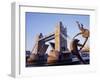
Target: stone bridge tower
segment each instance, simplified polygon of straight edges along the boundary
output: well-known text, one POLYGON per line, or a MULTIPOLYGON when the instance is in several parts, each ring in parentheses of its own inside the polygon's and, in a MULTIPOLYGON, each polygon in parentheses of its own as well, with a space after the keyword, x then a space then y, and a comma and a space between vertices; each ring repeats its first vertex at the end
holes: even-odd
POLYGON ((67 31, 65 27, 63 26, 62 22, 59 22, 56 27, 55 32, 55 50, 62 52, 63 51, 67 51, 68 50, 67 47, 67 31))

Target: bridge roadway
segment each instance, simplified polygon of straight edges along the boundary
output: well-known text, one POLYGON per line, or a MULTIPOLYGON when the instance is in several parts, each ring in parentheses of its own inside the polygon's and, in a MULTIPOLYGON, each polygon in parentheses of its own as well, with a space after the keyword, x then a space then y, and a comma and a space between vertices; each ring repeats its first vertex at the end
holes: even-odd
POLYGON ((40 42, 42 40, 46 42, 51 40, 55 38, 55 36, 54 32, 52 33, 51 33, 47 35, 42 38, 39 39, 40 42))
MULTIPOLYGON (((55 33, 53 32, 49 34, 38 40, 41 41, 42 40, 46 42, 51 40, 54 39, 55 39, 55 33)), ((66 36, 62 33, 60 33, 62 37, 66 40, 67 40, 67 36, 66 36)))

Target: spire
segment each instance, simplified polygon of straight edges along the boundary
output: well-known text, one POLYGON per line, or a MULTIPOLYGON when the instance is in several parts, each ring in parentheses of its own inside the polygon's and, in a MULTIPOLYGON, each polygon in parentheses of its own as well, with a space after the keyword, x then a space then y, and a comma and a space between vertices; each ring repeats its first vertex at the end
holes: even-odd
POLYGON ((62 22, 60 21, 59 21, 56 26, 56 28, 62 28, 63 26, 62 22))

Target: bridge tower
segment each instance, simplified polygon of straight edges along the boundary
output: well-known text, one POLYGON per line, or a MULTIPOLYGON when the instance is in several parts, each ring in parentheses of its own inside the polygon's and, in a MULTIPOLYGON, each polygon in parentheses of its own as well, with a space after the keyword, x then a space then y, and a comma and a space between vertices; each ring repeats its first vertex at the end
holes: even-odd
POLYGON ((43 36, 41 32, 40 34, 36 36, 36 42, 32 50, 32 54, 35 54, 44 55, 48 47, 48 45, 46 45, 44 40, 40 40, 42 37, 43 39, 43 36))
POLYGON ((62 22, 59 22, 56 27, 55 32, 55 50, 59 51, 59 52, 63 51, 67 51, 68 50, 67 47, 67 31, 65 27, 63 26, 62 22), (66 37, 66 38, 65 39, 65 37, 66 37))

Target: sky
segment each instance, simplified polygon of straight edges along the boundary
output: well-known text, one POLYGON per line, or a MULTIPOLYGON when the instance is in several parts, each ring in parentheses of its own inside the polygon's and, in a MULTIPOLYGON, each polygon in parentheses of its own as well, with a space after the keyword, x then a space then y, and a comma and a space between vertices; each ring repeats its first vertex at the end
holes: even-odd
MULTIPOLYGON (((55 28, 58 22, 59 23, 61 20, 63 24, 63 26, 67 28, 67 34, 68 34, 70 38, 68 38, 68 48, 70 43, 70 42, 74 35, 75 36, 78 32, 79 34, 79 30, 78 27, 76 23, 76 21, 78 21, 84 25, 84 28, 89 29, 90 16, 88 15, 71 14, 66 14, 56 13, 58 14, 52 13, 42 13, 30 12, 26 12, 25 15, 25 22, 26 30, 25 28, 26 32, 26 40, 25 38, 26 46, 26 50, 28 50, 32 51, 32 49, 35 43, 35 39, 37 34, 42 33, 44 34, 42 35, 46 35, 50 33, 54 32, 55 28)), ((80 43, 83 43, 84 41, 84 37, 83 39, 80 35, 79 37, 80 43)), ((87 45, 89 45, 89 41, 88 40, 87 45)))

